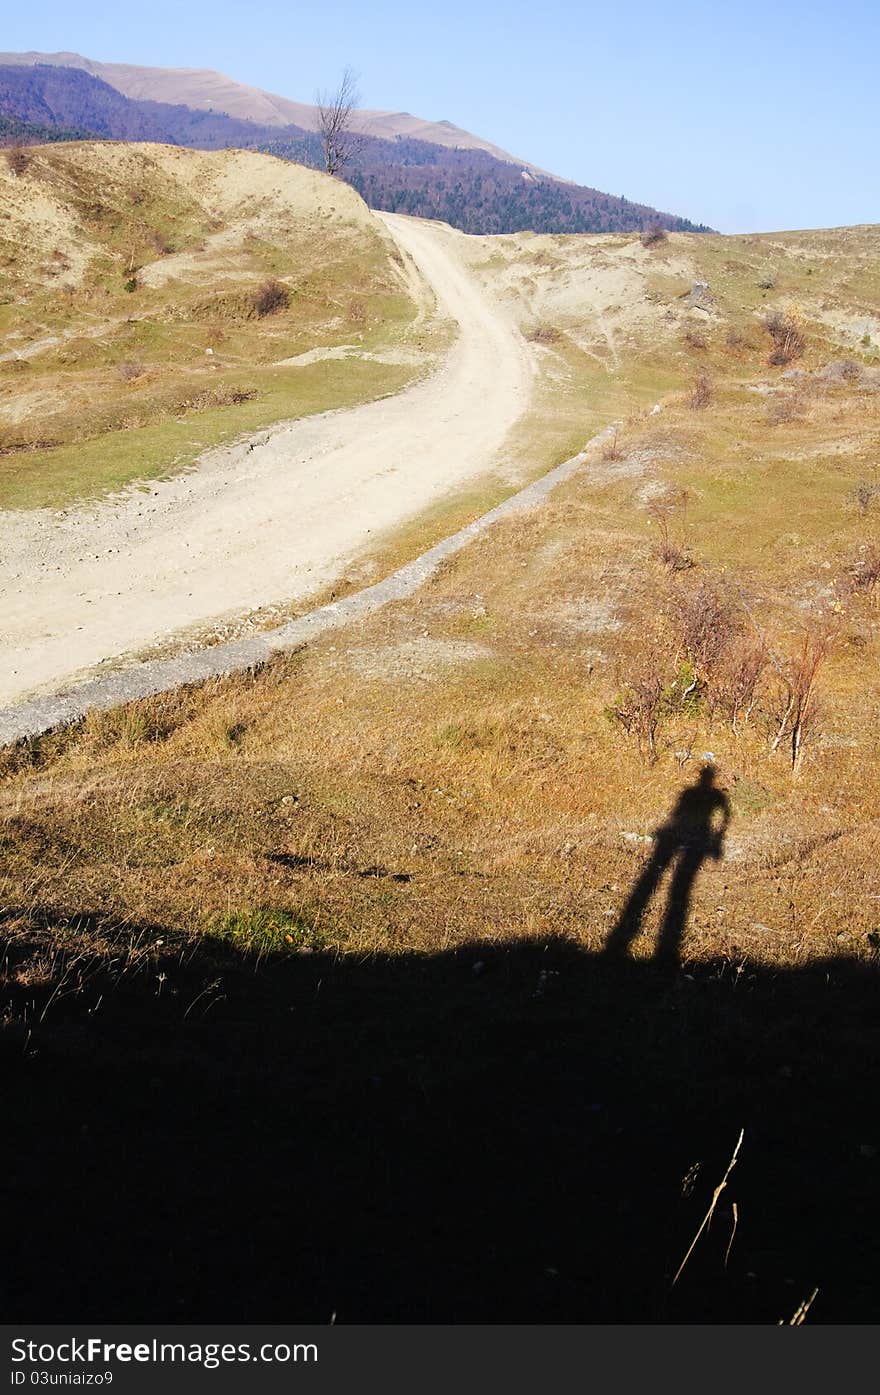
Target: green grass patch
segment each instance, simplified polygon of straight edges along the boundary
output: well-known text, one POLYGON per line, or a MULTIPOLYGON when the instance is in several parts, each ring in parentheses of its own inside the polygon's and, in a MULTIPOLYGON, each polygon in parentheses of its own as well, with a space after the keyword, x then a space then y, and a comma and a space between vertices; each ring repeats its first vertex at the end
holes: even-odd
POLYGON ((401 390, 414 376, 413 368, 352 359, 322 362, 293 369, 261 370, 248 378, 260 391, 253 401, 204 411, 53 448, 19 452, 0 459, 0 507, 8 509, 63 507, 117 490, 133 482, 167 478, 192 464, 204 450, 228 443, 283 420, 292 420, 337 408, 354 406, 401 390))
POLYGON ((320 949, 324 939, 315 928, 299 914, 284 909, 272 908, 242 908, 220 916, 211 921, 210 932, 214 937, 229 942, 238 949, 258 955, 288 951, 320 949))

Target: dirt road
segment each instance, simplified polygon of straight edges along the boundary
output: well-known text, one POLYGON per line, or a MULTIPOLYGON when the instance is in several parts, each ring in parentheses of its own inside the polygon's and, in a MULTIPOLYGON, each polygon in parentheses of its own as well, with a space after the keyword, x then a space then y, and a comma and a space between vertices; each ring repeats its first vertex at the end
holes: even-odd
POLYGON ((58 515, 48 511, 0 514, 0 703, 58 687, 124 654, 144 648, 181 629, 264 605, 304 597, 343 573, 353 558, 378 536, 490 467, 508 432, 530 401, 533 360, 513 323, 473 279, 457 252, 462 237, 441 226, 392 215, 380 215, 402 251, 410 256, 444 311, 458 323, 460 333, 439 371, 393 398, 276 427, 255 446, 243 444, 209 452, 196 470, 100 504, 58 515))

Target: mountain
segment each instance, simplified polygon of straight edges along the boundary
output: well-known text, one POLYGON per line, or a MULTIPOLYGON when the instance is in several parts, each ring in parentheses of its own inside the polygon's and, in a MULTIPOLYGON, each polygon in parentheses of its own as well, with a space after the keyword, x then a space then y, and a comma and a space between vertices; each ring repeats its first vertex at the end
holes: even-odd
MULTIPOLYGON (((8 65, 0 67, 0 115, 46 126, 76 127, 89 135, 119 140, 150 141, 210 149, 255 146, 277 132, 273 129, 221 114, 161 102, 128 98, 107 83, 78 69, 41 65, 34 66, 8 65)), ((304 139, 308 133, 293 125, 285 129, 289 139, 304 139)))
MULTIPOLYGON (((322 162, 314 108, 247 87, 204 69, 167 70, 95 63, 74 54, 5 54, 0 65, 0 118, 57 133, 53 139, 70 139, 75 134, 127 141, 151 141, 204 149, 250 148, 316 167, 322 162)), ((404 113, 360 112, 357 119, 363 142, 357 161, 344 175, 373 208, 444 220, 467 233, 507 233, 527 230, 548 233, 637 232, 657 223, 673 231, 708 231, 704 226, 626 199, 555 178, 448 123, 427 122, 404 113)), ((31 142, 48 136, 0 128, 0 143, 31 142)))
POLYGON ((0 146, 48 144, 64 141, 78 141, 92 139, 92 133, 84 128, 68 127, 57 125, 44 125, 0 114, 0 146))
MULTIPOLYGON (((264 126, 281 127, 294 125, 308 131, 318 130, 318 115, 316 106, 294 101, 238 82, 214 70, 193 68, 168 69, 125 64, 97 62, 70 51, 50 54, 30 53, 0 53, 0 65, 44 65, 80 69, 98 78, 126 96, 139 101, 148 100, 221 114, 264 126)), ((428 121, 405 112, 362 110, 355 114, 354 126, 365 134, 388 140, 401 136, 449 148, 482 150, 502 161, 518 165, 525 163, 498 147, 446 121, 428 121)))

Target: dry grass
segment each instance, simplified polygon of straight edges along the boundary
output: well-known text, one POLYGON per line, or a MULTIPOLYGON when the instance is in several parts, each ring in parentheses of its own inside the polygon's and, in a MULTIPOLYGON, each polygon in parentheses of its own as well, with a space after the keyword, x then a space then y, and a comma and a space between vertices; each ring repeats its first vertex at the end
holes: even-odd
MULTIPOLYGON (((563 934, 596 949, 639 871, 650 836, 711 751, 734 812, 725 860, 704 868, 695 891, 685 957, 748 956, 789 964, 833 950, 868 955, 877 922, 878 712, 875 520, 859 494, 880 454, 880 397, 849 371, 822 381, 821 332, 813 327, 798 392, 803 410, 767 431, 764 351, 757 335, 712 336, 712 399, 697 413, 679 393, 658 417, 634 409, 652 390, 651 348, 635 341, 605 399, 631 415, 581 475, 532 518, 499 526, 449 565, 418 597, 262 673, 89 719, 81 728, 5 757, 3 894, 9 903, 89 907, 131 922, 172 923, 197 936, 218 915, 275 912, 304 917, 337 947, 440 949, 463 939, 563 934), (811 737, 797 746, 798 779, 792 781, 791 730, 782 740, 785 682, 812 627, 832 618, 838 633, 817 678, 811 737), (661 679, 656 725, 641 742, 610 715, 652 653, 661 679)), ((522 437, 523 459, 570 449, 569 436, 588 427, 583 390, 604 372, 563 339, 553 349, 566 374, 545 386, 555 408, 540 440, 522 437)), ((694 239, 718 304, 757 286, 749 263, 793 265, 776 240, 694 239)), ((388 566, 465 520, 453 511, 408 532, 382 559, 388 566)), ((864 298, 872 295, 856 240, 850 270, 864 298)), ((473 512, 495 500, 491 491, 466 503, 473 512)), ((828 267, 842 271, 838 245, 828 267)))
POLYGON ((79 729, 5 758, 5 900, 83 908, 200 931, 218 915, 277 910, 317 924, 326 943, 359 949, 442 948, 468 938, 564 934, 597 949, 637 872, 651 833, 711 750, 734 809, 726 860, 705 869, 697 885, 685 957, 744 955, 787 964, 839 949, 869 956, 878 913, 877 632, 872 551, 850 496, 880 426, 875 405, 860 417, 861 449, 844 458, 831 452, 845 398, 814 405, 808 432, 766 440, 760 401, 741 393, 720 408, 631 422, 618 441, 622 458, 658 462, 634 477, 599 458, 534 517, 498 527, 453 563, 418 597, 262 673, 91 718, 79 729), (795 663, 809 616, 833 615, 840 633, 817 682, 823 721, 800 755, 795 783, 779 732, 779 695, 761 647, 795 663), (665 697, 650 768, 608 715, 636 653, 644 658, 646 618, 663 619, 652 640, 660 656, 665 697), (651 558, 653 525, 643 496, 659 489, 689 500, 673 525, 696 565, 682 574, 651 558), (416 638, 423 647, 418 663, 403 658, 416 638))

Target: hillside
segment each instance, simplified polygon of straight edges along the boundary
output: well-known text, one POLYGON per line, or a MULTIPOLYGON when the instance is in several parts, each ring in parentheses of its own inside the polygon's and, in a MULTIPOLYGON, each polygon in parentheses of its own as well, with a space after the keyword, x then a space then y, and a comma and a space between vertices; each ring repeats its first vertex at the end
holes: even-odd
MULTIPOLYGON (((705 230, 687 219, 554 178, 445 123, 438 126, 407 117, 389 125, 382 114, 365 114, 363 143, 357 161, 344 175, 374 208, 442 219, 467 232, 488 233, 528 230, 546 232, 640 231, 658 222, 676 231, 705 230)), ((75 128, 112 139, 157 141, 209 149, 236 147, 260 149, 294 161, 321 166, 320 144, 314 133, 314 109, 291 103, 271 106, 271 121, 260 102, 230 102, 229 112, 214 110, 199 83, 129 80, 120 91, 115 66, 78 62, 69 66, 32 62, 33 55, 4 55, 0 71, 0 115, 46 127, 75 128), (181 94, 199 102, 196 107, 181 103, 181 94), (174 103, 144 93, 177 98, 174 103)), ((9 135, 6 143, 26 137, 9 135)), ((130 70, 161 74, 165 70, 130 70)))
MULTIPOLYGON (((542 507, 495 524, 411 595, 253 671, 119 707, 2 753, 0 804, 4 1041, 12 1065, 6 1170, 24 1204, 10 1211, 6 1242, 15 1276, 7 1311, 109 1317, 342 1321, 784 1323, 815 1293, 811 1322, 871 1322, 876 1314, 877 907, 880 896, 880 484, 880 228, 736 237, 677 235, 646 248, 638 237, 451 239, 498 305, 515 315, 536 359, 536 403, 510 436, 496 473, 377 544, 338 584, 342 592, 384 574, 619 420, 542 507), (112 1189, 123 1224, 92 1236, 85 1274, 49 1262, 112 1189), (743 1131, 740 1157, 708 1228, 674 1281, 743 1131), (46 1102, 60 1129, 46 1148, 46 1102), (182 1207, 192 1231, 176 1247, 182 1207)), ((38 158, 76 159, 74 146, 38 158)))
POLYGON ((415 313, 394 247, 354 190, 324 175, 253 152, 199 152, 149 144, 69 143, 29 148, 0 163, 0 506, 60 503, 179 469, 207 447, 282 418, 289 419, 395 390, 419 369, 419 349, 383 360, 380 351, 400 347, 415 313), (352 343, 362 354, 299 367, 287 363, 303 351, 352 343))

